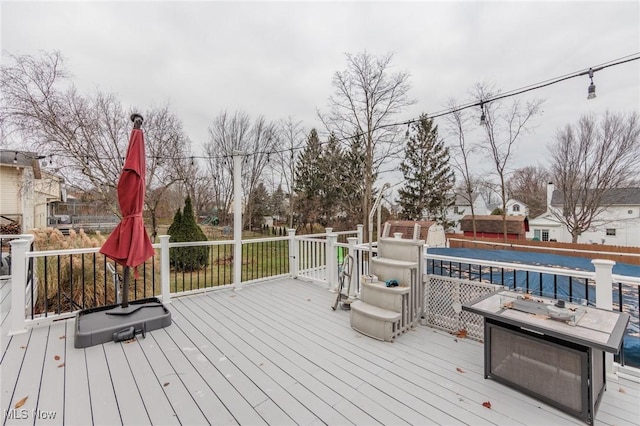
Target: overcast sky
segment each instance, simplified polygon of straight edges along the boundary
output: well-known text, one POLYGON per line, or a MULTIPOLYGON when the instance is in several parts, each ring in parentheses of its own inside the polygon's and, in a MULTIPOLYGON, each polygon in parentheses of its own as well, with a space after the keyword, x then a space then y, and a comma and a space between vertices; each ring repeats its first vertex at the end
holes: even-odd
MULTIPOLYGON (((345 54, 366 50, 376 56, 395 51, 394 70, 411 73, 411 96, 418 102, 396 120, 400 122, 444 109, 449 97, 468 102, 470 88, 477 82, 487 81, 506 91, 569 74, 640 52, 640 1, 618 2, 513 2, 213 2, 153 2, 30 2, 1 1, 1 48, 13 54, 37 54, 39 50, 59 50, 65 57, 75 85, 87 96, 97 89, 116 94, 126 108, 133 105, 144 109, 169 102, 171 110, 182 120, 196 154, 203 154, 202 144, 207 140, 207 128, 221 111, 243 110, 255 118, 261 114, 271 121, 291 116, 302 121, 306 130, 320 126, 316 110, 326 111, 333 73, 346 67, 345 54)), ((582 113, 603 111, 626 112, 640 110, 640 60, 596 72, 597 99, 587 101, 588 77, 577 78, 529 93, 520 99, 544 98, 543 114, 535 121, 536 131, 521 140, 513 166, 547 164, 546 147, 559 127, 576 122, 582 113)))

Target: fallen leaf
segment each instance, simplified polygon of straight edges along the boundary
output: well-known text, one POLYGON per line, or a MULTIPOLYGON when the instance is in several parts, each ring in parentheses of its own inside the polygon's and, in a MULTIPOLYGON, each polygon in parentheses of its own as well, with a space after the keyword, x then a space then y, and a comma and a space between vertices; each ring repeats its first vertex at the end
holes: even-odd
POLYGON ((128 344, 136 341, 136 338, 135 337, 131 339, 125 341, 125 344, 128 344))
POLYGON ((166 382, 162 385, 165 387, 169 385, 169 382, 166 382))
POLYGON ((229 296, 231 297, 236 297, 237 295, 236 294, 232 294, 232 295, 229 296))
POLYGON ((60 361, 60 356, 59 355, 55 355, 54 358, 54 360, 58 361, 59 359, 60 361))
POLYGON ((66 336, 64 335, 62 336, 60 336, 59 339, 66 339, 66 336))
POLYGON ((626 395, 626 391, 622 388, 619 388, 619 392, 621 393, 625 393, 626 395))
POLYGON ((305 300, 310 301, 312 300, 309 298, 305 300))
POLYGON ((21 349, 25 349, 28 347, 26 346, 20 346, 21 349))
POLYGON ((491 403, 488 401, 484 402, 483 401, 482 405, 487 408, 491 409, 491 403))
POLYGON ((453 341, 457 343, 459 341, 457 339, 453 339, 455 340, 453 341))
POLYGON ((261 367, 265 364, 262 363, 260 363, 259 366, 261 367))
POLYGON ((461 368, 457 367, 456 370, 457 371, 460 373, 465 373, 465 371, 461 368))
POLYGON ((459 329, 455 334, 457 337, 462 338, 466 338, 467 336, 467 331, 464 329, 459 329))
POLYGON ((65 365, 65 363, 62 363, 58 365, 58 368, 64 367, 65 365))
POLYGON ((17 409, 23 406, 26 402, 28 398, 28 395, 20 400, 15 404, 14 408, 17 409))

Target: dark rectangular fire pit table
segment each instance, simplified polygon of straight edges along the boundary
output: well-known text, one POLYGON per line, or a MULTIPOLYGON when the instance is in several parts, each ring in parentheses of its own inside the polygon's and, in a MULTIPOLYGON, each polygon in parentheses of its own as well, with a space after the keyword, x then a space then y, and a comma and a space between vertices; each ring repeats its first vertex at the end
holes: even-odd
POLYGON ((464 305, 461 309, 484 316, 484 375, 523 392, 592 424, 602 396, 606 388, 605 352, 618 353, 620 349, 629 318, 627 313, 615 312, 568 303, 563 307, 556 304, 556 300, 532 296, 509 291, 499 291, 464 305))

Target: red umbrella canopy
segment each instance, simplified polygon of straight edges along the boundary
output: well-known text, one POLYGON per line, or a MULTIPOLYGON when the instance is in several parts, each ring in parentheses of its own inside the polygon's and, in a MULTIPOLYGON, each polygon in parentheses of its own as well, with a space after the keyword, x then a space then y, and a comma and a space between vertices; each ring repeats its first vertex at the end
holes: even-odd
POLYGON ((139 128, 134 128, 131 134, 124 167, 117 186, 118 198, 122 219, 99 251, 104 255, 125 266, 135 267, 141 264, 154 255, 154 250, 144 225, 142 215, 145 193, 145 183, 146 167, 143 131, 139 128))

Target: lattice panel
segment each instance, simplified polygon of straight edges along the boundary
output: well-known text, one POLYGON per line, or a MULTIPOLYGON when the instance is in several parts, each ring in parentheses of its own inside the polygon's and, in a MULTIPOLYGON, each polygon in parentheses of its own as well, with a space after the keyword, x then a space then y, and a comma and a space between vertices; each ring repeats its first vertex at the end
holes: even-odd
POLYGON ((425 317, 428 325, 454 333, 464 329, 467 333, 467 337, 477 340, 484 340, 484 324, 482 316, 461 310, 461 306, 485 295, 500 289, 500 286, 460 279, 433 275, 428 275, 425 288, 425 317))

